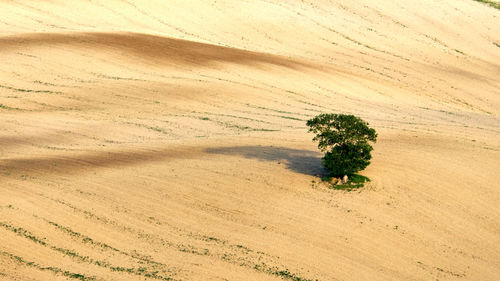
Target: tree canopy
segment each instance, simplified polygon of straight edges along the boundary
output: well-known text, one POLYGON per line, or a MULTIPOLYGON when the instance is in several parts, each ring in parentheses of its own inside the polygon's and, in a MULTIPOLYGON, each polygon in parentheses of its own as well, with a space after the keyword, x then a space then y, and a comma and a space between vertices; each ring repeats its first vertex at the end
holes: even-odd
POLYGON ((321 114, 307 121, 307 126, 309 126, 309 132, 315 133, 314 141, 318 141, 318 148, 325 153, 323 159, 323 166, 335 176, 350 175, 366 168, 370 163, 372 147, 369 142, 376 142, 377 134, 375 130, 369 127, 369 124, 360 118, 353 115, 339 114, 321 114))

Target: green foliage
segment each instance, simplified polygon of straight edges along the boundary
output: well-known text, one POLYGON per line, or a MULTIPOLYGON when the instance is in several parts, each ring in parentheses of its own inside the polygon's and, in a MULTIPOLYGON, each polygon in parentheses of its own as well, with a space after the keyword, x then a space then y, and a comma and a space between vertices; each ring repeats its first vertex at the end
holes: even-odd
POLYGON ((351 175, 366 168, 370 163, 372 147, 369 142, 376 142, 377 135, 375 130, 369 127, 368 123, 353 115, 337 114, 321 114, 307 121, 307 126, 309 126, 309 131, 317 135, 312 139, 318 142, 318 148, 326 154, 322 159, 323 166, 335 176, 351 175))
POLYGON ((322 159, 322 164, 328 171, 332 171, 336 176, 345 175, 349 175, 358 171, 365 169, 370 163, 372 147, 367 143, 361 143, 355 144, 349 143, 345 143, 334 147, 329 151, 325 153, 325 155, 322 159))
POLYGON ((318 148, 324 152, 333 147, 344 144, 351 144, 366 143, 369 141, 375 142, 377 135, 374 129, 367 126, 370 125, 355 115, 337 114, 321 114, 309 120, 305 123, 310 127, 309 131, 315 133, 316 135, 313 139, 314 141, 318 141, 318 148))

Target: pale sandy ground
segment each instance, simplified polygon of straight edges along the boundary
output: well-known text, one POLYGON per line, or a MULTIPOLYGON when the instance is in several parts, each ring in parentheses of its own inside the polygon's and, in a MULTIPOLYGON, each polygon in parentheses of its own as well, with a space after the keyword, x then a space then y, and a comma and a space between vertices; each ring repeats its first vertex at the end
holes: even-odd
POLYGON ((500 10, 472 0, 336 1, 112 1, 3 1, 0 7, 0 280, 445 280, 500 280, 500 10), (364 173, 373 181, 358 192, 336 191, 319 182, 320 156, 304 124, 307 119, 322 112, 352 113, 365 118, 379 133, 372 164, 364 173))

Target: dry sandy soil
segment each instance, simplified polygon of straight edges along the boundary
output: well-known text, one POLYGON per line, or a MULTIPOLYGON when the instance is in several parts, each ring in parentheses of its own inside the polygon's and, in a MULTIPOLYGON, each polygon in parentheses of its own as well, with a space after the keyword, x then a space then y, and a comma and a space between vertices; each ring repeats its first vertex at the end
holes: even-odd
POLYGON ((1 0, 0 13, 0 280, 473 280, 500 280, 500 9, 472 0, 334 1, 319 0, 117 1, 17 1, 1 0), (372 164, 362 173, 373 180, 364 188, 350 192, 331 189, 319 180, 321 156, 305 126, 305 120, 322 112, 339 112, 359 115, 379 131, 372 164))

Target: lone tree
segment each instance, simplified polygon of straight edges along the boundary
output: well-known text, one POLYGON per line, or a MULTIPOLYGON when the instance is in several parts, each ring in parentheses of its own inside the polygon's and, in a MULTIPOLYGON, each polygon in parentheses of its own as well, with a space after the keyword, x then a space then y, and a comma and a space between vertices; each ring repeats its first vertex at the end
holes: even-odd
POLYGON ((369 142, 376 142, 377 132, 372 128, 370 128, 368 123, 353 115, 339 114, 321 114, 307 121, 307 126, 310 127, 308 131, 316 134, 313 140, 318 142, 318 148, 326 154, 322 159, 323 166, 335 176, 351 175, 366 168, 370 163, 372 147, 369 142))

